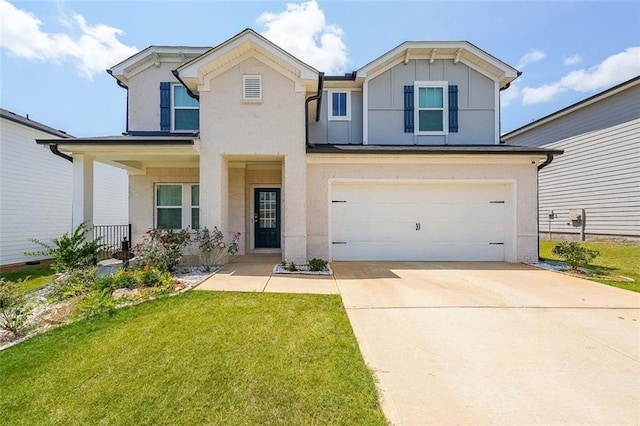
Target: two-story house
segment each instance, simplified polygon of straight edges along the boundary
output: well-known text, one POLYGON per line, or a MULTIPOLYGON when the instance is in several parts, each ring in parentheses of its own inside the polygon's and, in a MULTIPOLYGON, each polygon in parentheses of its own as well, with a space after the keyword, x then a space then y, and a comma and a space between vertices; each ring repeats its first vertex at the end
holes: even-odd
MULTIPOLYGON (((467 42, 406 42, 349 75, 329 76, 289 54, 249 28, 216 47, 151 46, 108 70, 128 93, 127 131, 123 136, 64 140, 39 140, 73 156, 75 178, 87 187, 92 180, 90 163, 96 160, 118 165, 130 172, 130 215, 134 242, 150 228, 218 227, 226 234, 242 231, 241 254, 278 251, 286 261, 302 261, 314 257, 332 260, 466 260, 523 261, 538 259, 537 172, 561 151, 500 145, 500 94, 519 74, 517 70, 467 42)), ((90 196, 80 186, 76 199, 76 221, 89 220, 82 207, 90 196)))

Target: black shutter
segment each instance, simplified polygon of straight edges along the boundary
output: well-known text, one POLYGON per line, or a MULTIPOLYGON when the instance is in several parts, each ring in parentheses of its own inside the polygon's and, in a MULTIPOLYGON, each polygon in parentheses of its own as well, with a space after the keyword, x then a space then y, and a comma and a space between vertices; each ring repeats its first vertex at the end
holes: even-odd
POLYGON ((414 85, 405 85, 404 88, 404 133, 414 133, 414 85))
POLYGON ((449 112, 448 110, 449 118, 449 132, 458 132, 458 85, 448 85, 448 104, 449 112))
POLYGON ((171 111, 171 86, 170 82, 160 82, 160 131, 170 131, 171 111))

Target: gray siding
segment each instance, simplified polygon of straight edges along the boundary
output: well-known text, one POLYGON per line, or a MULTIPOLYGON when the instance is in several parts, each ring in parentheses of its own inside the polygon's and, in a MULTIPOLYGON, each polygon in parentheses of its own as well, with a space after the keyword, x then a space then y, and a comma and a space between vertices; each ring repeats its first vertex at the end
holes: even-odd
POLYGON ((569 209, 585 209, 587 234, 632 236, 640 237, 640 85, 612 96, 509 139, 509 144, 565 149, 565 154, 556 158, 553 163, 541 171, 539 177, 540 209, 540 232, 547 232, 551 223, 551 232, 576 233, 580 231, 567 224, 569 209), (549 219, 551 209, 557 218, 549 219))
MULTIPOLYGON (((320 120, 315 123, 315 112, 311 113, 310 128, 310 142, 316 144, 324 144, 328 143, 335 144, 363 144, 362 129, 363 129, 362 114, 363 110, 362 103, 362 92, 358 90, 353 90, 350 92, 351 100, 351 120, 347 121, 328 121, 328 92, 324 90, 321 108, 320 120)), ((314 102, 311 107, 316 107, 314 102)))
POLYGON ((495 85, 493 81, 465 65, 461 63, 454 64, 452 60, 437 60, 432 63, 425 59, 409 60, 407 65, 399 64, 370 80, 368 84, 368 144, 410 145, 473 144, 495 145, 495 116, 496 112, 495 97, 495 85), (459 131, 445 136, 416 136, 411 133, 404 133, 404 85, 413 85, 415 81, 447 81, 449 85, 458 85, 459 131))

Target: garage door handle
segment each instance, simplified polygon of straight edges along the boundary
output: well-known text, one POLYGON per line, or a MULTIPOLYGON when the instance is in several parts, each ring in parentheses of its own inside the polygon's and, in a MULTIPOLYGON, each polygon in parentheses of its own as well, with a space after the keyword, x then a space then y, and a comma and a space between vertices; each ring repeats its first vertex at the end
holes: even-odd
POLYGON ((416 225, 415 230, 418 231, 421 229, 421 224, 419 223, 414 224, 416 225))
POLYGON ((491 242, 488 244, 493 245, 504 245, 504 243, 500 242, 491 242))
POLYGON ((348 243, 346 242, 339 241, 335 241, 331 243, 334 245, 345 245, 348 243))

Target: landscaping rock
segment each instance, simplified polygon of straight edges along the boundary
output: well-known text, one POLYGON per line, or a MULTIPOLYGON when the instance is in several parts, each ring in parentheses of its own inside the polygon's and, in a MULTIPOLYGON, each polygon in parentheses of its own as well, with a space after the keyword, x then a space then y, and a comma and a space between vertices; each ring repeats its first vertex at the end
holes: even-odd
POLYGON ((133 289, 123 288, 121 289, 117 289, 113 291, 112 296, 115 300, 122 298, 130 298, 139 297, 141 292, 137 289, 133 289))

